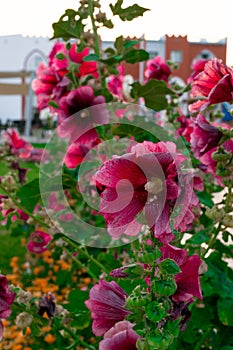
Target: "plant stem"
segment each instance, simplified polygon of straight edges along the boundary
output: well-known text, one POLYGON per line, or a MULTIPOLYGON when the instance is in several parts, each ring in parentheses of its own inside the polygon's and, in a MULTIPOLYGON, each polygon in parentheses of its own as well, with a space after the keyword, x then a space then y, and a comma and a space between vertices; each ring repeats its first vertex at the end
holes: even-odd
POLYGON ((43 227, 50 228, 42 219, 36 216, 29 211, 19 202, 17 198, 8 191, 0 184, 0 189, 3 190, 6 195, 11 199, 14 204, 26 214, 33 219, 42 225, 43 227))
POLYGON ((67 249, 65 247, 64 249, 69 256, 79 267, 83 269, 89 274, 91 278, 97 281, 98 281, 98 277, 96 277, 96 275, 89 269, 79 260, 67 249))
POLYGON ((214 244, 216 242, 217 236, 219 233, 221 229, 222 224, 220 221, 216 229, 216 231, 212 236, 210 240, 207 248, 203 254, 202 254, 201 258, 205 258, 207 254, 214 244))
MULTIPOLYGON (((89 15, 91 20, 94 37, 94 42, 95 48, 94 46, 95 52, 95 54, 100 58, 101 53, 100 49, 99 40, 99 36, 97 31, 97 27, 96 27, 94 15, 93 16, 94 11, 93 0, 88 0, 88 5, 89 15)), ((101 84, 102 88, 106 88, 106 83, 105 78, 103 75, 102 69, 99 67, 98 66, 99 76, 100 74, 101 84)))
POLYGON ((92 346, 86 343, 86 342, 79 338, 77 338, 76 334, 70 329, 64 326, 63 327, 61 330, 65 330, 69 335, 71 335, 74 340, 74 343, 70 346, 67 348, 65 349, 71 349, 75 346, 79 344, 80 345, 84 346, 86 350, 87 349, 94 350, 96 349, 92 346))
POLYGON ((86 248, 87 247, 79 247, 81 246, 71 240, 67 237, 62 237, 63 240, 70 245, 86 256, 86 257, 98 266, 99 266, 102 271, 108 274, 109 274, 108 268, 107 270, 103 264, 102 264, 91 255, 88 252, 86 248))
POLYGON ((199 350, 201 346, 202 345, 204 340, 205 340, 208 335, 210 331, 210 329, 207 329, 206 331, 202 336, 200 340, 196 345, 194 349, 195 350, 199 350))

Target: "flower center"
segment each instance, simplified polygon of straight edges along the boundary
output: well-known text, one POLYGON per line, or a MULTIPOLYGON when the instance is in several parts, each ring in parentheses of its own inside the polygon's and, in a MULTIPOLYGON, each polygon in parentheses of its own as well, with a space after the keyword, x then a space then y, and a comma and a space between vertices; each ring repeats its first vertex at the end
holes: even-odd
POLYGON ((163 182, 160 178, 156 177, 152 177, 150 182, 149 180, 145 185, 145 189, 148 193, 156 195, 157 194, 161 192, 163 188, 163 182))
POLYGON ((84 110, 80 113, 80 117, 84 119, 85 118, 89 117, 90 114, 88 110, 84 110))

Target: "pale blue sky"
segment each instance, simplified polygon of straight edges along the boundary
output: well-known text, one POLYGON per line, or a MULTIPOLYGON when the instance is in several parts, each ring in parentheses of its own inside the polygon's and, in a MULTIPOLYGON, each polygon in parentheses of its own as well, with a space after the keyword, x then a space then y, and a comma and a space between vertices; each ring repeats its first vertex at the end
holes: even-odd
MULTIPOLYGON (((232 19, 232 0, 197 0, 193 1, 181 0, 125 0, 124 7, 137 3, 142 6, 151 9, 143 16, 131 22, 115 22, 116 26, 113 30, 102 30, 102 36, 104 40, 111 40, 120 35, 141 36, 144 34, 146 39, 158 39, 165 34, 172 35, 188 35, 189 41, 198 41, 204 37, 207 41, 215 42, 222 39, 227 38, 228 42, 227 63, 233 66, 233 42, 232 19)), ((5 35, 17 34, 41 36, 52 36, 52 23, 57 21, 67 8, 77 9, 79 1, 75 0, 9 0, 5 1, 1 1, 0 12, 0 36, 5 35)), ((115 1, 101 0, 106 12, 110 3, 115 3, 115 1)))

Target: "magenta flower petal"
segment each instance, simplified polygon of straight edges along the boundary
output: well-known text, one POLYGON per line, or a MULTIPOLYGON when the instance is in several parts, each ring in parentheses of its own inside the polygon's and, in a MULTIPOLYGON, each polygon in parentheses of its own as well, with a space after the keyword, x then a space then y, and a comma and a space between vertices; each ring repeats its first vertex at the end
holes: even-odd
POLYGON ((189 106, 189 112, 196 112, 200 111, 204 109, 209 105, 210 105, 226 101, 233 101, 233 69, 227 66, 219 59, 214 59, 208 61, 205 65, 203 70, 199 74, 194 77, 191 83, 191 97, 198 98, 203 97, 199 100, 190 105, 189 106))
POLYGON ((51 241, 52 237, 48 233, 41 231, 37 230, 31 234, 29 240, 30 240, 27 245, 28 252, 29 251, 33 253, 39 254, 47 250, 47 246, 50 241, 51 241))
POLYGON ((177 289, 175 293, 172 297, 172 299, 176 302, 181 302, 190 300, 193 296, 198 297, 196 298, 202 299, 202 293, 200 285, 199 272, 199 268, 202 262, 199 256, 195 255, 191 255, 193 256, 189 256, 184 264, 180 266, 181 271, 179 274, 175 275, 176 285, 177 283, 177 289))
POLYGON ((125 350, 137 350, 136 344, 137 340, 141 337, 132 329, 134 325, 127 321, 123 321, 116 323, 115 326, 105 333, 104 338, 100 343, 99 346, 99 350, 120 350, 118 349, 125 350))
POLYGON ((161 260, 166 259, 170 259, 174 260, 177 264, 179 266, 183 265, 185 262, 187 258, 187 251, 183 249, 167 244, 160 248, 162 255, 161 260))
POLYGON ((124 308, 126 299, 128 295, 124 291, 115 281, 108 282, 104 280, 100 280, 90 291, 89 298, 84 304, 89 308, 91 312, 91 316, 93 320, 92 328, 93 332, 96 336, 101 336, 112 327, 115 323, 124 319, 130 312, 124 308))

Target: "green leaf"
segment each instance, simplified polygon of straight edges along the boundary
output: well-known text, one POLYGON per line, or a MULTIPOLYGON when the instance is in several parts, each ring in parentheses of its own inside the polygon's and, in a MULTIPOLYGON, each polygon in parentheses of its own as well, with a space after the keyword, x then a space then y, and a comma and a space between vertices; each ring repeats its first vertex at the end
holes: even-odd
POLYGON ((80 37, 84 30, 84 25, 82 24, 82 20, 80 17, 77 21, 76 18, 77 14, 78 16, 78 12, 71 9, 67 9, 63 15, 60 18, 58 22, 52 24, 52 25, 54 32, 52 39, 58 38, 62 38, 63 40, 67 41, 71 38, 80 38, 80 37))
POLYGON ((140 16, 143 16, 144 12, 148 11, 150 9, 144 8, 136 4, 133 5, 126 8, 122 8, 123 0, 118 0, 116 4, 114 5, 111 4, 109 5, 113 14, 114 15, 118 15, 122 21, 130 21, 140 16))
POLYGON ((22 204, 28 211, 33 212, 34 208, 41 198, 40 191, 39 183, 39 179, 37 178, 32 181, 28 183, 21 187, 17 193, 17 196, 20 200, 22 204))
POLYGON ((75 320, 74 318, 70 325, 71 327, 75 327, 77 329, 82 330, 88 327, 91 321, 90 313, 88 309, 88 311, 84 311, 79 313, 75 315, 75 320))
POLYGON ((217 307, 218 313, 219 318, 222 323, 227 326, 233 326, 233 299, 219 299, 217 303, 217 307))
POLYGON ((96 54, 92 54, 94 53, 90 54, 86 56, 83 57, 83 61, 90 62, 94 61, 98 61, 99 60, 99 56, 96 54))
POLYGON ((205 192, 200 192, 196 191, 196 194, 200 202, 206 206, 210 208, 212 208, 214 204, 213 200, 212 199, 212 194, 205 192))
POLYGON ((207 235, 205 231, 200 231, 196 233, 189 239, 188 240, 189 243, 199 245, 202 243, 206 242, 209 238, 209 236, 207 235))
POLYGON ((88 298, 89 297, 89 293, 88 291, 84 291, 77 289, 73 290, 71 290, 68 296, 68 298, 69 304, 66 304, 65 307, 68 310, 74 313, 79 313, 83 311, 86 311, 87 309, 84 303, 88 298))
POLYGON ((149 59, 149 53, 147 51, 140 49, 132 49, 126 53, 123 57, 126 62, 129 63, 133 64, 137 62, 145 61, 149 59))
POLYGON ((159 265, 159 267, 162 273, 169 274, 176 274, 180 272, 180 268, 179 267, 175 262, 174 260, 168 258, 168 259, 163 260, 159 265))
POLYGON ((58 60, 62 60, 66 58, 66 56, 62 53, 58 53, 57 55, 56 53, 56 57, 58 60))
POLYGON ((142 85, 138 82, 133 83, 131 92, 132 96, 136 99, 143 97, 145 100, 145 105, 149 108, 159 111, 165 109, 168 105, 168 103, 166 95, 171 94, 169 95, 174 95, 174 92, 168 88, 166 83, 164 81, 154 80, 156 79, 152 79, 149 81, 144 85, 142 85))

